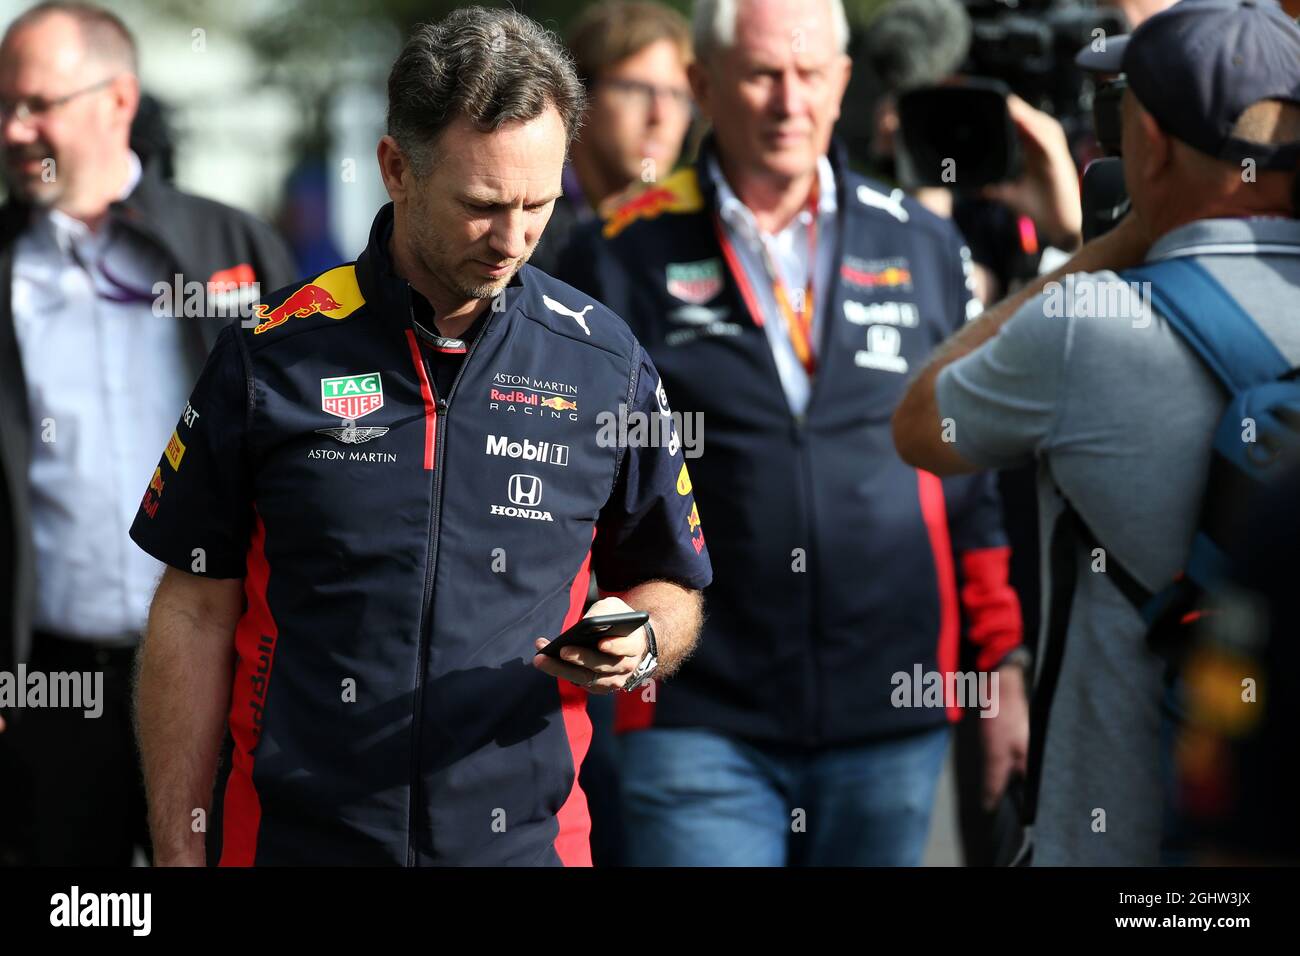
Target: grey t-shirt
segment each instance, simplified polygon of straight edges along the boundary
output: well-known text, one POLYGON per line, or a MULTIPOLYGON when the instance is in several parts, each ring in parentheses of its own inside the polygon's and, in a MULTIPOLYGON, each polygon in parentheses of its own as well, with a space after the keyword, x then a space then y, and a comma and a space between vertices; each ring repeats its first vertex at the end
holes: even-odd
MULTIPOLYGON (((936 382, 940 416, 952 420, 956 448, 964 458, 988 468, 1007 468, 1036 458, 1043 557, 1044 639, 1052 581, 1049 544, 1065 496, 1115 560, 1150 590, 1159 590, 1181 569, 1197 522, 1214 429, 1226 404, 1226 394, 1197 357, 1141 294, 1110 272, 1072 276, 1070 283, 1030 301, 982 348, 945 368, 936 382)), ((1162 817, 1159 739, 1162 663, 1146 647, 1143 621, 1082 543, 1076 541, 1075 588, 1059 677, 1048 723, 1034 839, 1036 865, 1142 865, 1157 864, 1162 817)), ((1227 289, 1291 363, 1300 365, 1300 221, 1280 219, 1224 219, 1197 221, 1169 232, 1154 245, 1147 260, 1190 255, 1227 289)))

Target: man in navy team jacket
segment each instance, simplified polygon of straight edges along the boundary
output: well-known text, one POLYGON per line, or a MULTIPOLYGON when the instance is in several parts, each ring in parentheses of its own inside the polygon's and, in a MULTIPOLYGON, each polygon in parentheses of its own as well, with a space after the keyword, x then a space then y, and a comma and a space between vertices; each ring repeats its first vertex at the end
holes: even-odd
POLYGON ((849 71, 843 10, 834 0, 743 1, 737 4, 696 3, 693 89, 715 129, 694 166, 650 187, 571 243, 559 275, 620 313, 653 356, 679 411, 704 425, 690 470, 715 572, 701 647, 669 687, 619 699, 628 862, 643 864, 914 864, 920 860, 951 722, 982 703, 990 801, 1024 762, 1026 739, 1019 606, 1007 582, 1008 556, 994 485, 988 477, 942 480, 903 464, 892 447, 889 418, 910 370, 977 309, 968 290, 969 255, 954 228, 897 192, 889 193, 850 172, 829 139, 849 71), (966 685, 951 683, 962 636, 978 645, 978 674, 966 685), (984 700, 959 688, 984 687, 984 700))

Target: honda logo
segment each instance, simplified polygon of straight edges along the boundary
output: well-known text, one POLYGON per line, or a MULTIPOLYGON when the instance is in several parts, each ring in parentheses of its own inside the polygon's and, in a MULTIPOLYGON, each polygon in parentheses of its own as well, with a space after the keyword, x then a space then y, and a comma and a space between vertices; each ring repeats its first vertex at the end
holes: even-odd
POLYGON ((510 477, 508 489, 509 498, 513 505, 535 507, 540 504, 542 496, 542 481, 535 476, 522 474, 515 474, 510 477))
POLYGON ((901 337, 898 329, 891 326, 881 325, 871 325, 867 331, 867 347, 871 352, 893 356, 899 356, 901 345, 901 337))

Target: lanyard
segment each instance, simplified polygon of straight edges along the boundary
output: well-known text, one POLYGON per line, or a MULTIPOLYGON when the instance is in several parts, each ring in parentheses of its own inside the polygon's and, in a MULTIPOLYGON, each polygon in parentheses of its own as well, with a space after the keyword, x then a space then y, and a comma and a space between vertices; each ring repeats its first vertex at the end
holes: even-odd
MULTIPOLYGON (((816 363, 813 351, 813 336, 812 331, 814 300, 813 282, 816 270, 816 247, 818 216, 818 181, 814 180, 807 207, 810 215, 809 228, 808 274, 799 309, 795 309, 785 283, 766 243, 760 238, 760 257, 772 287, 773 295, 784 321, 796 356, 810 376, 814 373, 816 363)), ((762 313, 746 272, 739 260, 719 214, 715 211, 714 224, 727 263, 756 326, 763 327, 762 313)))
POLYGON ((93 263, 87 263, 74 242, 69 243, 68 250, 72 259, 89 277, 96 296, 101 299, 121 304, 154 302, 157 297, 152 288, 139 288, 118 278, 108 268, 107 259, 115 234, 110 234, 105 240, 93 263), (99 277, 107 284, 108 289, 102 288, 99 277))

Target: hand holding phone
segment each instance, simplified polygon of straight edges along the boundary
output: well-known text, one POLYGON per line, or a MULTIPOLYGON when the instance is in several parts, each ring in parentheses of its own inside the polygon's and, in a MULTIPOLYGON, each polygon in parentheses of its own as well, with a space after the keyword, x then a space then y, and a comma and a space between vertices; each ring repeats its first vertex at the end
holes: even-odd
POLYGON ((635 687, 656 665, 657 658, 653 650, 648 612, 634 610, 618 596, 612 594, 595 603, 588 611, 588 615, 550 642, 541 636, 535 640, 533 666, 552 676, 574 684, 592 694, 603 695, 612 693, 629 685, 635 687))
POLYGON ((616 613, 590 616, 581 619, 544 647, 538 653, 559 659, 559 653, 564 647, 574 646, 595 649, 600 641, 612 637, 622 637, 634 632, 648 621, 650 615, 644 611, 629 611, 616 613))

